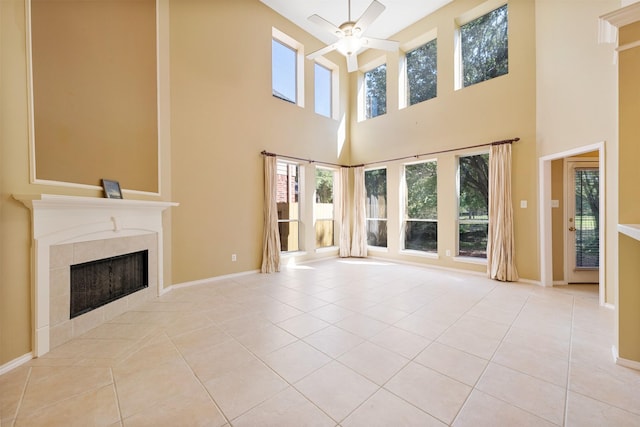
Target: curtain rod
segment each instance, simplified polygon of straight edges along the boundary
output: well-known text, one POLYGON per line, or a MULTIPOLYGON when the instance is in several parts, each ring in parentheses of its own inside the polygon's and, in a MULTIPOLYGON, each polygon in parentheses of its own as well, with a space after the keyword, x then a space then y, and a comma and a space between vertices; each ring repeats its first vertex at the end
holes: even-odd
POLYGON ((355 165, 344 165, 328 162, 319 161, 290 156, 271 153, 264 150, 260 154, 271 157, 279 157, 293 160, 304 161, 310 163, 315 163, 339 167, 352 168, 392 162, 427 156, 452 152, 488 146, 507 144, 520 141, 519 136, 514 138, 508 139, 493 142, 462 147, 431 152, 385 160, 377 161, 355 165))

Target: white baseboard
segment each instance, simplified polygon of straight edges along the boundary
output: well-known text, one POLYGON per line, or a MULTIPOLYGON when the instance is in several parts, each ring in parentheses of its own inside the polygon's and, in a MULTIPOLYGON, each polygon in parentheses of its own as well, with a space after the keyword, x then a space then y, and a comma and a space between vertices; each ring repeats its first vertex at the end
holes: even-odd
POLYGON ((1 366, 0 367, 0 376, 28 362, 33 359, 33 353, 28 353, 15 359, 1 366))
POLYGON ((245 275, 255 274, 260 272, 260 270, 251 270, 248 271, 219 276, 187 282, 179 283, 163 289, 161 295, 176 289, 184 288, 199 285, 220 281, 231 279, 236 277, 247 276, 245 275))
MULTIPOLYGON (((440 270, 472 275, 486 277, 486 272, 480 272, 472 270, 467 270, 427 263, 422 263, 400 259, 380 257, 370 255, 365 258, 375 260, 382 261, 394 264, 399 264, 440 270)), ((351 259, 349 258, 343 258, 346 259, 351 259)))
POLYGON ((553 281, 553 286, 563 286, 567 285, 568 287, 568 282, 566 281, 553 281))
POLYGON ((527 279, 519 278, 517 282, 534 285, 539 286, 543 286, 541 282, 536 280, 527 279))
POLYGON ((612 353, 614 360, 616 364, 624 367, 640 371, 640 362, 621 358, 619 356, 616 346, 612 346, 612 353))

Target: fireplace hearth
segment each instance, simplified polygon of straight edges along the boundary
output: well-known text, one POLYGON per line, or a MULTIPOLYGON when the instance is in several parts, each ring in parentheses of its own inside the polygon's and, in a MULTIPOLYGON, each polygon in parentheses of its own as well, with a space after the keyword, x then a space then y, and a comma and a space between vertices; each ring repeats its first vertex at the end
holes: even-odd
POLYGON ((71 319, 140 290, 148 287, 148 250, 136 252, 87 262, 70 266, 71 287, 70 294, 70 315, 71 319))

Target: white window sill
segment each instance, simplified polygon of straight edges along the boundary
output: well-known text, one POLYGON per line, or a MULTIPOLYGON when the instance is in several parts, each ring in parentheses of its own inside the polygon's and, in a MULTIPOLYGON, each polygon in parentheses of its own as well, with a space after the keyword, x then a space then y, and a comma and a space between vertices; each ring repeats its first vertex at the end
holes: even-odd
POLYGON ((408 250, 404 249, 406 250, 400 250, 400 254, 404 255, 420 257, 432 259, 439 259, 439 255, 436 253, 432 253, 423 251, 413 250, 408 250))
POLYGON ((308 254, 304 251, 292 251, 290 252, 281 252, 280 254, 281 258, 286 259, 290 258, 294 258, 301 257, 306 255, 308 254))
POLYGON ((385 247, 369 246, 367 248, 369 252, 387 253, 389 252, 388 248, 385 247))
POLYGON ((338 246, 329 246, 331 247, 327 247, 319 248, 315 249, 315 252, 318 253, 328 253, 340 251, 338 246))
POLYGON ((456 262, 472 264, 483 265, 487 265, 487 261, 486 258, 466 257, 455 256, 452 261, 456 262))

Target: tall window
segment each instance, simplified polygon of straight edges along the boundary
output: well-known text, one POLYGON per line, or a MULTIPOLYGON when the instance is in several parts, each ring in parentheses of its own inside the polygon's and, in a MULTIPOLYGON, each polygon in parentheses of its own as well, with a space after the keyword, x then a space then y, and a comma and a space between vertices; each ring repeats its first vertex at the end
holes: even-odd
POLYGON ((385 168, 365 171, 366 203, 367 242, 369 246, 387 247, 387 172, 385 168))
POLYGON ((316 63, 314 67, 315 95, 315 112, 326 117, 331 117, 332 113, 332 70, 317 63, 316 63))
POLYGON ((405 223, 404 248, 406 249, 437 253, 437 161, 430 161, 421 163, 405 165, 406 198, 405 203, 405 223))
POLYGON ((458 215, 459 232, 458 237, 458 256, 486 258, 486 253, 488 229, 488 182, 489 168, 488 163, 489 157, 488 153, 477 155, 459 157, 459 191, 458 198, 459 202, 458 215))
POLYGON ((272 39, 272 94, 276 97, 292 103, 297 103, 297 54, 296 50, 276 39, 272 39))
POLYGON ((387 105, 386 100, 386 89, 387 83, 386 68, 386 64, 381 65, 364 73, 365 105, 365 118, 369 119, 381 115, 386 114, 387 105))
POLYGON ((316 189, 314 210, 316 241, 316 247, 319 248, 334 246, 334 181, 335 173, 332 169, 316 168, 316 189))
POLYGON ((417 48, 406 53, 406 59, 407 99, 408 105, 412 105, 433 98, 437 97, 437 40, 435 39, 417 48))
POLYGON ((285 252, 298 251, 299 247, 299 169, 298 165, 279 161, 277 164, 277 199, 278 221, 279 231, 281 243, 281 251, 285 252))
POLYGON ((508 15, 507 4, 461 26, 460 33, 462 72, 462 85, 465 87, 503 75, 508 73, 508 15))

